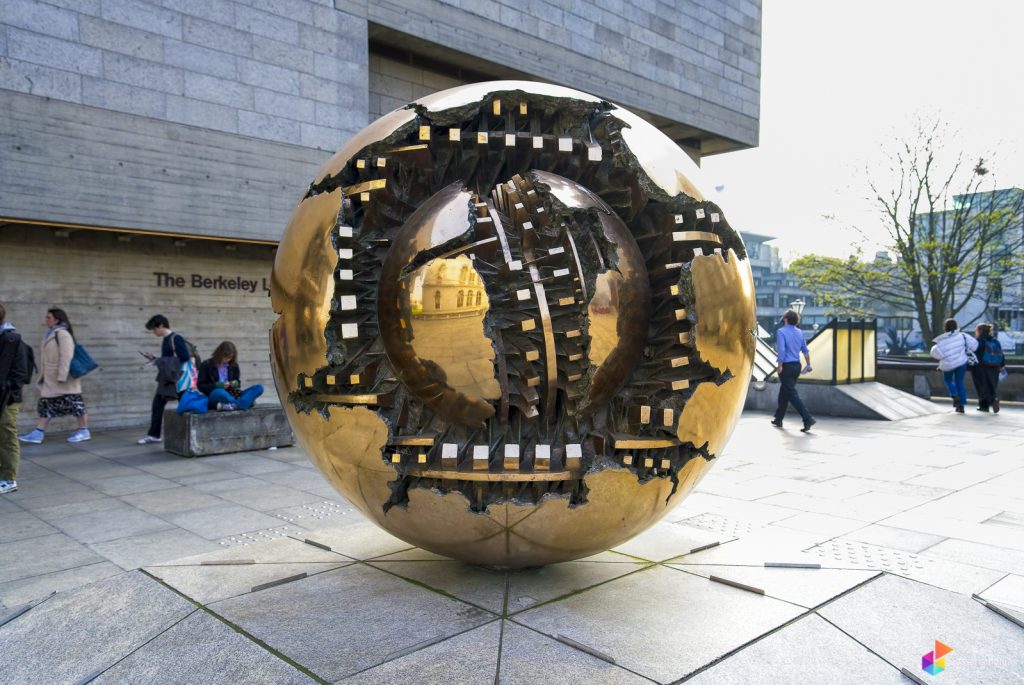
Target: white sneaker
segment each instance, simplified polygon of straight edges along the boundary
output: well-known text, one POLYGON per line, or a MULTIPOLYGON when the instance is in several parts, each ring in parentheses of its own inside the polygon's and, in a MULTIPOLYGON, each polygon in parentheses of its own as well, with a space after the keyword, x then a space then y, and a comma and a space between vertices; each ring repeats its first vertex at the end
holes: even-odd
POLYGON ((76 443, 91 440, 91 434, 88 428, 82 428, 75 431, 67 438, 67 442, 72 443, 76 443))
POLYGON ((157 443, 161 442, 161 438, 155 437, 148 435, 146 435, 141 438, 137 440, 137 444, 143 445, 157 443))
POLYGON ((43 442, 45 435, 44 431, 40 430, 39 428, 35 428, 30 432, 24 435, 18 436, 19 441, 31 444, 40 444, 43 442))
POLYGON ((16 481, 0 481, 0 494, 6 494, 18 490, 18 486, 16 481))

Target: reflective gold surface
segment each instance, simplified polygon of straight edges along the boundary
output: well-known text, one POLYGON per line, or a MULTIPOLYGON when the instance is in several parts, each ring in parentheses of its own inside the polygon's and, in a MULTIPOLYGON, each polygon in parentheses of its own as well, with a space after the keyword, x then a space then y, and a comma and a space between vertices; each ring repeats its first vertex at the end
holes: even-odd
POLYGON ((272 303, 279 317, 271 331, 272 364, 279 395, 300 443, 320 472, 371 520, 411 544, 466 561, 512 568, 582 558, 621 543, 658 520, 688 493, 722 452, 742 407, 753 355, 754 301, 750 271, 741 243, 715 205, 704 201, 694 182, 699 173, 692 161, 657 130, 627 111, 571 89, 527 82, 492 82, 443 91, 380 118, 351 140, 325 164, 289 222, 274 265, 272 303))

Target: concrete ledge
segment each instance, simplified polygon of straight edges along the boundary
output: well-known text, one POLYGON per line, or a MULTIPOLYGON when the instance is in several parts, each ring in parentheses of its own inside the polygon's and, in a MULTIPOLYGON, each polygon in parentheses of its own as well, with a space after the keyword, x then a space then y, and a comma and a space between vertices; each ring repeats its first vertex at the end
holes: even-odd
MULTIPOLYGON (((863 419, 884 420, 898 420, 937 413, 946 413, 948 409, 878 382, 867 382, 849 385, 831 385, 811 383, 799 383, 798 390, 801 398, 811 414, 822 416, 838 416, 863 419)), ((769 412, 776 411, 779 386, 778 382, 770 382, 759 391, 756 384, 752 382, 748 391, 745 408, 769 412)), ((790 420, 800 420, 791 406, 789 412, 790 420)))
POLYGON ((256 406, 248 411, 212 411, 206 414, 177 414, 172 408, 164 411, 164 450, 187 458, 234 452, 257 450, 294 444, 294 437, 284 412, 278 405, 256 406))

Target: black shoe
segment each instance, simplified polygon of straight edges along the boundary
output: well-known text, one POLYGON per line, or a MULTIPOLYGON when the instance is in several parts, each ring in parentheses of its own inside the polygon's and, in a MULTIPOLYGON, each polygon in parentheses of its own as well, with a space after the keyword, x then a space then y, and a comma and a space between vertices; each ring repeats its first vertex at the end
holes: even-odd
POLYGON ((998 399, 994 399, 992 403, 992 410, 994 413, 998 413, 1000 408, 998 399))
POLYGON ((961 414, 965 412, 964 406, 958 403, 955 407, 955 412, 957 413, 961 413, 961 414))
POLYGON ((800 431, 806 433, 810 431, 811 427, 817 423, 816 419, 811 418, 810 420, 804 422, 803 427, 800 431))
POLYGON ((977 411, 989 413, 989 408, 987 407, 978 406, 976 409, 977 411))
POLYGON ((770 421, 772 425, 778 428, 782 428, 783 426, 782 420, 776 419, 774 419, 770 421))

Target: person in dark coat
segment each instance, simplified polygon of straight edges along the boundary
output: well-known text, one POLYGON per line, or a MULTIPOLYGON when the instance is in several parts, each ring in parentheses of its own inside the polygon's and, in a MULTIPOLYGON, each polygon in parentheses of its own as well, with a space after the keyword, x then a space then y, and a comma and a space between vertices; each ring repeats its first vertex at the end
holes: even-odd
MULTIPOLYGON (((997 394, 1000 373, 1005 364, 1005 358, 1001 358, 1001 364, 989 363, 984 363, 986 350, 994 351, 993 325, 986 323, 981 323, 976 326, 975 336, 978 343, 976 355, 980 362, 969 368, 978 398, 978 411, 999 413, 999 402, 997 394)), ((1003 357, 1000 350, 999 357, 1003 357)))
MULTIPOLYGON (((147 321, 145 328, 161 339, 161 349, 160 360, 167 359, 161 364, 168 365, 175 365, 179 368, 191 359, 187 343, 182 336, 173 332, 170 327, 169 321, 164 315, 155 315, 147 321)), ((168 396, 166 389, 161 391, 160 378, 163 371, 158 364, 158 389, 154 396, 151 411, 151 422, 147 434, 138 440, 137 444, 146 444, 157 443, 161 441, 162 424, 164 408, 169 400, 176 398, 178 394, 176 390, 173 396, 168 396)), ((153 363, 157 360, 156 356, 150 353, 142 354, 153 363)))
POLYGON ((235 409, 248 410, 264 390, 262 385, 256 384, 242 391, 240 380, 240 371, 237 361, 237 350, 235 345, 229 341, 223 341, 215 350, 212 357, 202 362, 199 369, 197 389, 209 397, 209 409, 231 410, 235 409))
POLYGON ((17 424, 22 394, 22 387, 29 382, 31 369, 34 365, 31 348, 22 341, 14 326, 6 322, 6 308, 0 303, 0 494, 6 494, 18 490, 17 478, 20 459, 20 444, 17 434, 17 424))

